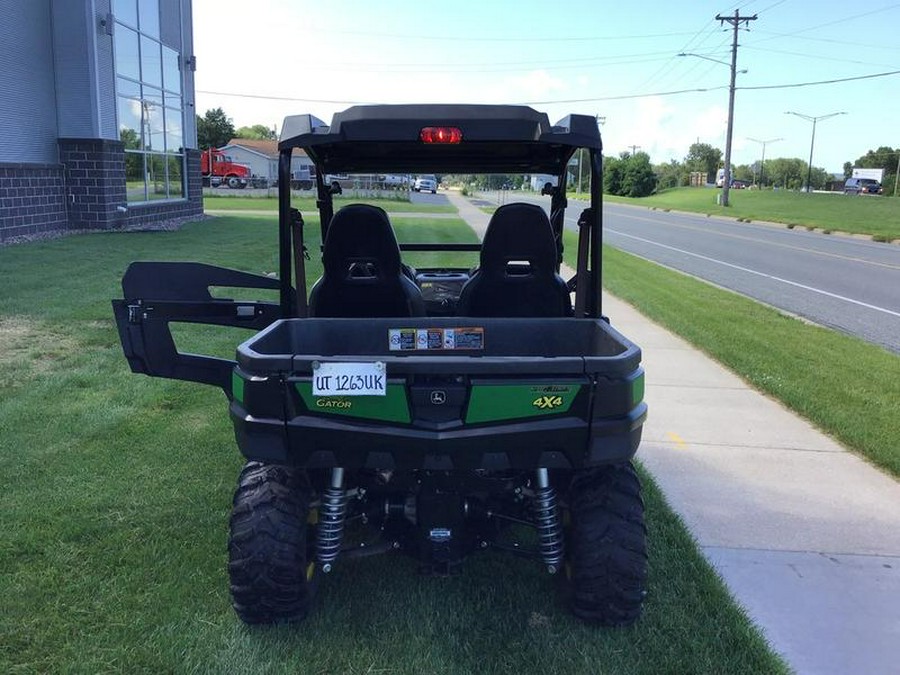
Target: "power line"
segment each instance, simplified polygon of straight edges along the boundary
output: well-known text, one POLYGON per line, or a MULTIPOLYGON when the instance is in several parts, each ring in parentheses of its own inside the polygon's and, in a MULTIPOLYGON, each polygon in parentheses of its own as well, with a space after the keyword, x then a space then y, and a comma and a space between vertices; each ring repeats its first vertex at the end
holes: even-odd
MULTIPOLYGON (((464 73, 515 72, 531 70, 544 64, 540 62, 522 63, 518 65, 509 62, 508 67, 492 67, 487 63, 481 64, 473 63, 450 67, 429 67, 422 64, 411 64, 407 66, 398 63, 393 67, 381 66, 373 64, 365 64, 337 66, 329 65, 328 70, 341 71, 408 74, 421 73, 441 73, 445 74, 464 73)), ((610 57, 598 57, 594 59, 574 60, 565 64, 541 69, 550 72, 577 69, 592 69, 613 66, 629 65, 654 62, 664 60, 670 57, 632 58, 620 61, 609 61, 604 59, 617 58, 611 55, 610 57)))
POLYGON ((504 42, 517 43, 525 42, 529 43, 542 42, 592 42, 601 41, 646 39, 677 36, 690 34, 690 32, 680 32, 649 34, 627 35, 578 36, 570 37, 482 37, 385 33, 365 31, 335 30, 323 30, 319 32, 348 35, 358 35, 368 37, 380 37, 394 39, 409 39, 433 41, 500 43, 504 42))
POLYGON ((877 67, 892 67, 893 64, 876 63, 847 59, 847 58, 823 56, 814 54, 773 49, 767 49, 745 45, 741 45, 746 49, 759 52, 767 53, 788 55, 812 59, 819 61, 831 61, 849 64, 861 65, 877 67))
MULTIPOLYGON (((487 66, 543 66, 555 64, 577 64, 590 65, 599 61, 617 60, 617 63, 627 62, 620 60, 656 56, 671 56, 671 50, 660 51, 584 57, 565 59, 548 59, 529 61, 506 61, 470 62, 455 64, 460 68, 477 68, 482 69, 487 66)), ((428 68, 430 73, 435 68, 439 68, 447 65, 446 61, 430 63, 420 62, 412 64, 407 61, 384 62, 380 63, 367 62, 363 63, 357 62, 328 62, 327 68, 347 66, 357 69, 364 68, 389 68, 393 67, 428 68)))
POLYGON ((900 51, 900 46, 894 45, 884 45, 867 43, 855 42, 830 38, 815 37, 761 30, 757 30, 756 33, 762 35, 768 35, 772 37, 750 42, 746 46, 754 45, 758 42, 768 41, 780 37, 789 37, 801 40, 843 45, 871 49, 876 49, 892 51, 900 51))
MULTIPOLYGON (((692 93, 704 93, 729 89, 727 85, 713 87, 684 89, 633 94, 597 97, 580 99, 566 99, 521 101, 527 105, 545 105, 569 103, 585 103, 671 96, 692 93)), ((351 105, 370 103, 374 101, 318 99, 216 91, 206 90, 196 90, 200 94, 278 101, 351 105)), ((831 84, 884 77, 900 74, 900 70, 852 77, 810 82, 739 87, 735 89, 744 90, 783 89, 831 84)))
MULTIPOLYGON (((844 24, 849 21, 861 18, 899 7, 900 3, 896 3, 877 9, 862 13, 856 13, 843 18, 830 21, 817 25, 804 28, 791 33, 781 34, 784 37, 792 37, 799 34, 838 24, 844 24)), ((766 41, 775 38, 764 38, 761 40, 757 40, 756 43, 766 41)))
POLYGON ((738 87, 738 89, 747 90, 780 89, 794 88, 838 83, 852 81, 871 79, 895 75, 900 74, 900 70, 891 71, 859 76, 809 82, 786 84, 738 87))

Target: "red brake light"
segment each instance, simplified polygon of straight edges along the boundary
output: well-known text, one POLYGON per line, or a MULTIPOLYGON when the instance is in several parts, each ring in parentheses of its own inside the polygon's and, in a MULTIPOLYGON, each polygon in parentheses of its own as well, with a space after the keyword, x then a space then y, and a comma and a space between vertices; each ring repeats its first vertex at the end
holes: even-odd
POLYGON ((446 144, 457 144, 461 142, 462 138, 462 132, 459 128, 453 127, 424 127, 420 132, 420 140, 425 143, 446 144))

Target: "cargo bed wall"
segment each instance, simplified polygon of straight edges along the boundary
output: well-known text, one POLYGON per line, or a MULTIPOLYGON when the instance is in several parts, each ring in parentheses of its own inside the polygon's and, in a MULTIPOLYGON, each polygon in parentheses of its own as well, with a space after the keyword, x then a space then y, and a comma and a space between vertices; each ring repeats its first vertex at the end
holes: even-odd
POLYGON ((350 360, 382 360, 391 365, 394 372, 423 372, 430 367, 444 373, 469 361, 466 372, 503 371, 516 363, 522 372, 534 367, 539 372, 593 372, 611 375, 628 373, 639 367, 640 350, 601 319, 492 319, 457 317, 433 318, 374 319, 291 319, 279 321, 238 347, 238 363, 247 372, 308 372, 313 361, 350 360))

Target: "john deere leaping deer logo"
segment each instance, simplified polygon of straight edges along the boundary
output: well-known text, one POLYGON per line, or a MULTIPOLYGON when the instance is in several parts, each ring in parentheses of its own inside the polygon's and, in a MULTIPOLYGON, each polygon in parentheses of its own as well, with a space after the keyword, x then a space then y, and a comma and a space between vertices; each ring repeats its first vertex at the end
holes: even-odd
POLYGON ((563 405, 563 398, 560 396, 548 395, 550 396, 541 396, 534 400, 532 404, 535 407, 541 410, 548 410, 556 408, 563 405))

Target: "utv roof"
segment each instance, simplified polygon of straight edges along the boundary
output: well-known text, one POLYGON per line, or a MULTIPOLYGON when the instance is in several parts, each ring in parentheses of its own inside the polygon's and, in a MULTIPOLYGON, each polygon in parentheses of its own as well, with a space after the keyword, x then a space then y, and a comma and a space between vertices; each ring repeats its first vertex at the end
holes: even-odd
POLYGON ((526 106, 499 105, 377 105, 355 106, 334 115, 330 126, 310 114, 285 117, 279 147, 280 151, 301 147, 323 173, 410 172, 430 171, 468 173, 515 172, 560 175, 575 149, 581 147, 602 150, 600 134, 595 118, 587 115, 570 115, 551 126, 547 115, 526 106), (420 140, 420 132, 427 127, 451 127, 461 131, 461 141, 453 144, 426 143, 420 140))

